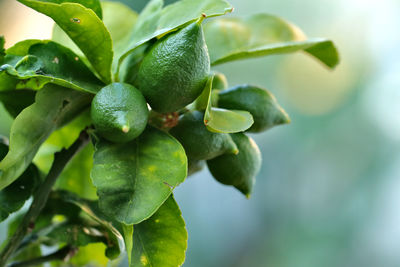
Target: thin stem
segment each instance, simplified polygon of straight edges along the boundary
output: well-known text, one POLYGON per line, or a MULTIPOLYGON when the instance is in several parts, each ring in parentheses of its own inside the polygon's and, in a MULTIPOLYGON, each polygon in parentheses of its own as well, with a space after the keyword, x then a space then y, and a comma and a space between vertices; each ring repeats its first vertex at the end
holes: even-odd
POLYGON ((28 211, 25 215, 20 225, 3 250, 0 255, 0 267, 4 267, 6 265, 7 261, 14 253, 19 246, 26 234, 34 228, 34 224, 36 220, 46 203, 52 188, 57 179, 67 164, 79 150, 85 146, 89 142, 89 137, 85 130, 83 131, 78 138, 68 149, 64 149, 56 153, 54 159, 52 166, 45 180, 35 194, 33 201, 28 211))
POLYGON ((10 265, 9 267, 23 267, 36 266, 40 264, 52 261, 59 260, 64 261, 69 255, 70 254, 76 250, 72 247, 68 245, 66 246, 65 246, 59 250, 51 254, 33 259, 21 262, 17 262, 10 265))

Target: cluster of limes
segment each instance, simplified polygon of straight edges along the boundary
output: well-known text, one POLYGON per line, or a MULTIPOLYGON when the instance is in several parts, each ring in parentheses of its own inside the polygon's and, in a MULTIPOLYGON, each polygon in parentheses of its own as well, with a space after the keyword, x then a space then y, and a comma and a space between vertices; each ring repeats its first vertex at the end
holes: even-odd
MULTIPOLYGON (((210 76, 210 61, 206 44, 204 38, 200 19, 176 32, 171 33, 161 38, 147 50, 141 62, 132 85, 125 83, 113 83, 103 88, 95 97, 92 103, 91 116, 97 132, 104 138, 112 142, 128 142, 139 136, 145 129, 149 121, 149 111, 147 102, 151 108, 152 112, 163 113, 179 112, 180 116, 176 126, 168 131, 184 146, 189 162, 189 174, 199 171, 206 163, 213 176, 221 183, 234 186, 248 197, 251 193, 255 178, 261 167, 261 154, 255 142, 244 133, 237 133, 233 134, 212 132, 208 130, 203 121, 204 114, 202 110, 189 109, 185 108, 197 99, 203 91, 210 76)), ((273 110, 281 110, 273 96, 266 90, 253 86, 243 85, 228 89, 227 81, 223 74, 215 74, 213 84, 213 92, 218 94, 214 104, 221 108, 249 111, 254 119, 254 124, 246 131, 251 132, 261 132, 276 124, 288 123, 287 113, 273 114, 273 110), (272 105, 278 109, 271 109, 272 105)))

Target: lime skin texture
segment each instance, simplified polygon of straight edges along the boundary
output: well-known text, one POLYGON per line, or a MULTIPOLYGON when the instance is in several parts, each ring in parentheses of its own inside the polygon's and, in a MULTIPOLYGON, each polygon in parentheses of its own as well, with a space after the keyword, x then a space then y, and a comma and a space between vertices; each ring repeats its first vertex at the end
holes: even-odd
POLYGON ((130 141, 137 137, 143 132, 147 125, 149 112, 146 101, 141 92, 132 85, 121 83, 112 83, 99 91, 93 99, 91 109, 91 118, 98 134, 109 141, 117 143, 122 143, 130 141))
POLYGON ((143 94, 150 105, 155 111, 162 113, 173 112, 183 108, 195 100, 202 92, 206 84, 210 71, 210 61, 206 44, 204 38, 201 21, 193 23, 178 31, 165 36, 156 42, 145 56, 140 66, 138 76, 135 83, 143 94))
POLYGON ((212 89, 215 90, 224 90, 228 88, 228 82, 226 76, 223 74, 215 71, 212 85, 212 89))
POLYGON ((252 193, 252 189, 255 183, 255 178, 260 170, 262 161, 261 160, 261 154, 257 145, 254 140, 242 133, 231 134, 231 135, 239 150, 239 154, 225 154, 207 161, 208 168, 215 179, 221 183, 227 185, 232 185, 245 195, 248 199, 252 193))
POLYGON ((176 138, 184 147, 188 158, 190 162, 210 159, 214 158, 225 153, 237 153, 238 149, 236 145, 229 134, 223 133, 215 133, 208 130, 204 124, 203 120, 204 114, 198 111, 193 111, 187 113, 180 117, 178 125, 170 130, 170 134, 176 138))
POLYGON ((278 125, 285 124, 290 122, 289 116, 287 114, 278 103, 275 97, 268 91, 260 87, 249 85, 239 85, 224 91, 221 91, 218 96, 218 107, 222 108, 249 111, 252 115, 255 123, 246 131, 253 132, 261 132, 267 130, 272 127, 278 125))

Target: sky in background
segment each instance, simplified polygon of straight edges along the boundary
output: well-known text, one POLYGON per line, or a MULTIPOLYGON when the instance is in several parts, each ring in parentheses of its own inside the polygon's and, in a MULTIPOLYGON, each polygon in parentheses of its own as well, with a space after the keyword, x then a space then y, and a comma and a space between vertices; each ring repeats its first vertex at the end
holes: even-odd
MULTIPOLYGON (((263 12, 280 16, 296 24, 310 37, 326 37, 335 41, 341 56, 341 64, 333 71, 329 71, 311 58, 302 53, 249 60, 219 66, 217 70, 225 73, 231 86, 248 82, 269 89, 291 116, 292 123, 252 137, 257 141, 263 154, 263 164, 251 199, 247 200, 235 189, 216 183, 206 170, 191 177, 176 190, 176 198, 181 208, 189 233, 189 246, 185 267, 337 267, 353 267, 400 266, 400 102, 400 1, 380 0, 284 0, 276 1, 254 0, 231 0, 236 12, 231 16, 243 16, 263 12)), ((19 4, 14 0, 2 0, 0 4, 0 34, 6 35, 7 46, 27 38, 49 38, 52 25, 51 20, 19 4)), ((10 121, 5 113, 0 110, 0 133, 7 134, 10 121)))

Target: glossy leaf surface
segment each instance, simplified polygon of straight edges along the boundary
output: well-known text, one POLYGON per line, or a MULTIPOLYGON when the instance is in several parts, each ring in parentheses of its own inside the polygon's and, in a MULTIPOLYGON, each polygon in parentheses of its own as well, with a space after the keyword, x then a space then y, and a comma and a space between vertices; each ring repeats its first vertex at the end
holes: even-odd
POLYGON ((172 267, 181 266, 185 259, 185 254, 187 247, 187 233, 184 220, 182 218, 180 210, 172 195, 170 196, 154 215, 147 220, 139 224, 134 226, 133 239, 132 263, 131 264, 132 267, 147 266, 172 267))
POLYGON ((95 93, 103 86, 103 83, 93 75, 93 74, 80 59, 78 56, 67 48, 52 41, 44 41, 30 40, 19 43, 7 51, 7 55, 6 60, 12 58, 0 67, 0 85, 3 90, 11 90, 16 88, 31 89, 41 89, 46 83, 51 83, 77 90, 95 93), (1 75, 6 72, 7 76, 1 75))
POLYGON ((45 0, 18 0, 22 3, 52 18, 68 35, 84 53, 93 67, 98 73, 104 82, 107 83, 111 82, 111 68, 113 57, 112 42, 110 34, 101 20, 93 10, 77 3, 65 2, 60 3, 44 1, 45 0))
POLYGON ((102 140, 97 143, 94 158, 94 166, 91 175, 99 197, 99 204, 102 211, 111 218, 128 225, 136 224, 148 218, 158 209, 171 193, 174 188, 184 181, 187 175, 187 159, 183 148, 178 141, 166 133, 151 127, 144 131, 138 138, 128 143, 120 144, 112 143, 102 140))
MULTIPOLYGON (((124 52, 128 44, 129 40, 130 34, 136 22, 138 15, 135 11, 131 10, 130 8, 119 2, 103 1, 101 2, 103 13, 103 22, 110 34, 112 39, 113 45, 113 49, 115 54, 114 59, 114 63, 118 59, 120 55, 124 52)), ((70 49, 79 55, 83 55, 82 51, 79 48, 59 26, 56 23, 53 28, 52 36, 52 40, 62 44, 70 49)))
POLYGON ((242 132, 246 130, 251 127, 254 122, 252 115, 249 112, 240 110, 231 110, 219 108, 212 107, 212 83, 213 79, 210 78, 206 86, 205 91, 207 92, 206 95, 208 95, 208 104, 205 112, 204 119, 204 123, 210 131, 214 132, 225 133, 231 133, 242 132))

